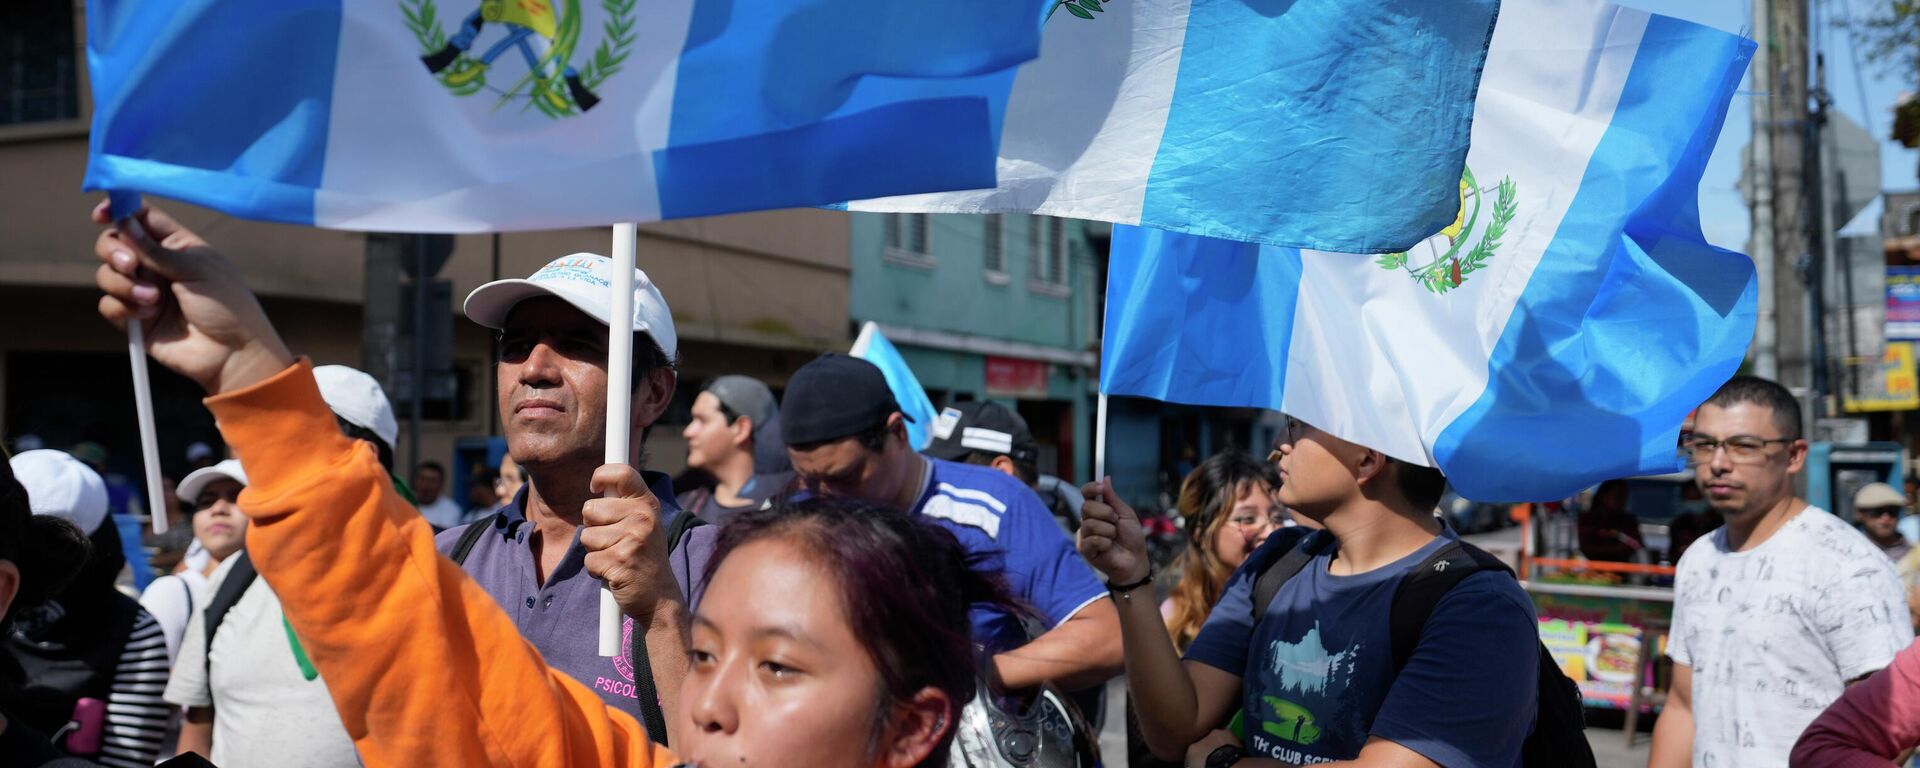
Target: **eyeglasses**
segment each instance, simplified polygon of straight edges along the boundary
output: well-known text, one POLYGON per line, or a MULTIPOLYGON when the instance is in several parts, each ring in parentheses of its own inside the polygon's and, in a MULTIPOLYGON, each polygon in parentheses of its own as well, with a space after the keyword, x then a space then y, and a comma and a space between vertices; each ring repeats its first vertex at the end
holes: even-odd
POLYGON ((1859 510, 1860 514, 1868 518, 1887 517, 1898 517, 1901 513, 1901 509, 1897 507, 1880 507, 1882 508, 1863 509, 1859 510))
POLYGON ((1773 443, 1793 444, 1796 438, 1765 438, 1747 435, 1738 435, 1722 440, 1701 436, 1690 436, 1683 440, 1679 450, 1681 456, 1697 464, 1710 462, 1718 450, 1724 448, 1734 463, 1760 463, 1767 459, 1766 447, 1773 443))
MULTIPOLYGON (((1291 445, 1296 443, 1301 433, 1305 431, 1306 425, 1296 418, 1283 414, 1284 422, 1284 436, 1281 442, 1282 445, 1291 445)), ((1266 459, 1269 464, 1277 464, 1283 457, 1283 452, 1277 448, 1271 450, 1266 459)))

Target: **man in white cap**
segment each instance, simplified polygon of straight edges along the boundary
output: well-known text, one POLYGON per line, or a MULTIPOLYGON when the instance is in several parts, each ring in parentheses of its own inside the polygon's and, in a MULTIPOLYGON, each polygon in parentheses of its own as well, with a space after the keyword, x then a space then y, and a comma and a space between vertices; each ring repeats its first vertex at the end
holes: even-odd
POLYGON ((496 373, 499 411, 510 455, 528 479, 518 495, 490 517, 439 534, 436 544, 492 595, 548 664, 593 689, 610 705, 636 716, 658 742, 668 737, 663 712, 672 711, 686 663, 684 622, 712 547, 712 527, 690 528, 694 518, 679 511, 670 479, 657 472, 641 472, 645 433, 671 402, 676 385, 677 337, 667 301, 642 271, 636 270, 632 317, 613 319, 610 313, 611 260, 591 253, 555 258, 526 279, 505 279, 481 286, 466 298, 465 311, 470 320, 499 332, 496 373), (631 448, 626 464, 604 464, 607 400, 628 394, 609 391, 607 364, 610 325, 633 333, 631 448), (597 610, 603 579, 610 581, 627 617, 626 652, 613 659, 598 655, 597 610), (625 536, 629 544, 603 551, 609 541, 625 536))
MULTIPOLYGON (((289 628, 277 597, 242 551, 212 569, 212 594, 204 599, 185 629, 175 667, 177 673, 167 689, 167 700, 188 708, 179 739, 179 752, 196 752, 221 765, 277 764, 284 768, 358 765, 358 758, 325 686, 289 628)), ((313 369, 321 396, 346 436, 370 443, 390 477, 397 424, 389 401, 374 378, 353 368, 331 364, 313 369)), ((180 484, 182 497, 195 500, 197 534, 204 516, 216 521, 237 518, 243 535, 245 518, 237 504, 248 479, 238 461, 230 460, 192 474, 180 484)), ((217 538, 202 540, 210 555, 227 543, 217 538)))
POLYGON ((1897 564, 1914 548, 1898 530, 1898 523, 1905 513, 1906 499, 1901 492, 1888 484, 1876 482, 1862 486, 1854 495, 1853 509, 1857 524, 1871 542, 1897 564))
POLYGON ((0 708, 42 733, 55 734, 69 728, 100 733, 99 739, 63 739, 58 743, 72 752, 108 766, 151 766, 156 760, 170 712, 159 696, 167 681, 168 660, 164 632, 152 616, 113 586, 125 562, 115 526, 109 518, 108 490, 99 473, 65 452, 44 449, 18 453, 9 464, 27 493, 33 513, 63 518, 88 535, 93 547, 86 564, 53 601, 19 617, 13 635, 5 639, 9 653, 24 669, 34 685, 12 693, 0 708))

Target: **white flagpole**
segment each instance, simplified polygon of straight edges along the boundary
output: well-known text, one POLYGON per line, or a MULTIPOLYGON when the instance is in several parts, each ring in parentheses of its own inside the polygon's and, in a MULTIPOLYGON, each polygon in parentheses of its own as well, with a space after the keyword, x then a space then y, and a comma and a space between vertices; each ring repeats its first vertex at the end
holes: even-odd
MULTIPOLYGON (((169 528, 169 510, 165 508, 165 493, 162 484, 151 385, 149 377, 142 322, 137 318, 129 318, 127 325, 128 351, 136 408, 136 419, 140 440, 151 530, 156 534, 164 534, 169 528)), ((159 248, 135 215, 139 207, 139 196, 130 195, 123 198, 110 196, 116 225, 124 236, 132 240, 134 245, 143 250, 159 248)))
POLYGON ((142 323, 136 318, 131 318, 127 325, 128 347, 147 492, 151 530, 156 534, 165 534, 169 527, 169 510, 165 508, 165 495, 162 482, 158 451, 152 392, 149 378, 142 323))
MULTIPOLYGON (((1108 395, 1100 388, 1097 398, 1094 445, 1094 482, 1104 482, 1106 477, 1106 455, 1108 407, 1108 395)), ((1106 324, 1106 307, 1103 303, 1100 321, 1101 334, 1099 348, 1102 359, 1096 359, 1096 387, 1103 387, 1099 373, 1103 368, 1106 341, 1104 332, 1106 324)), ((1111 291, 1105 299, 1111 302, 1111 291)))
MULTIPOLYGON (((610 307, 605 464, 626 464, 630 455, 633 342, 632 322, 637 229, 634 223, 613 224, 611 301, 610 307)), ((622 616, 620 608, 611 591, 603 587, 600 603, 598 647, 601 657, 612 657, 622 655, 622 616)))
POLYGON ((1094 482, 1102 482, 1106 476, 1106 441, 1108 406, 1108 396, 1102 391, 1098 396, 1097 401, 1094 446, 1094 482))

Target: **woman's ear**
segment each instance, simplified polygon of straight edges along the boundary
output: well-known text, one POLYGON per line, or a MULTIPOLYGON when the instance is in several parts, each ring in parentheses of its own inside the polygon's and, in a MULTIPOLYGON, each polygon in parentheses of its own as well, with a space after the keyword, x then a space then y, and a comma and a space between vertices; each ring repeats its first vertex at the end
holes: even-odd
POLYGON ((882 746, 881 763, 889 768, 913 768, 924 762, 957 728, 961 708, 943 691, 930 686, 920 690, 908 701, 894 706, 882 746))

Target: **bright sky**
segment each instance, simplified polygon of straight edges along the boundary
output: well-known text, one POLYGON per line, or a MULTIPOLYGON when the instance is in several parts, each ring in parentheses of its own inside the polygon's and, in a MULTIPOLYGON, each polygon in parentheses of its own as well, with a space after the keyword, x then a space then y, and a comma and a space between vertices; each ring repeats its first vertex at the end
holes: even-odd
MULTIPOLYGON (((1920 187, 1915 168, 1920 153, 1885 140, 1891 129, 1891 105, 1901 92, 1910 88, 1897 77, 1888 76, 1882 66, 1864 60, 1864 51, 1856 52, 1845 31, 1828 28, 1823 32, 1829 85, 1835 108, 1882 140, 1882 188, 1891 191, 1909 191, 1920 187)), ((1700 189, 1700 202, 1705 234, 1716 245, 1744 252, 1750 224, 1749 212, 1735 184, 1740 174, 1740 154, 1751 137, 1752 101, 1750 72, 1732 106, 1700 189)), ((1752 0, 1614 0, 1622 4, 1753 36, 1752 0)), ((1838 21, 1853 13, 1864 16, 1869 10, 1884 5, 1884 0, 1810 0, 1817 16, 1823 13, 1838 21)), ((1876 204, 1862 214, 1877 217, 1880 206, 1876 204)))

